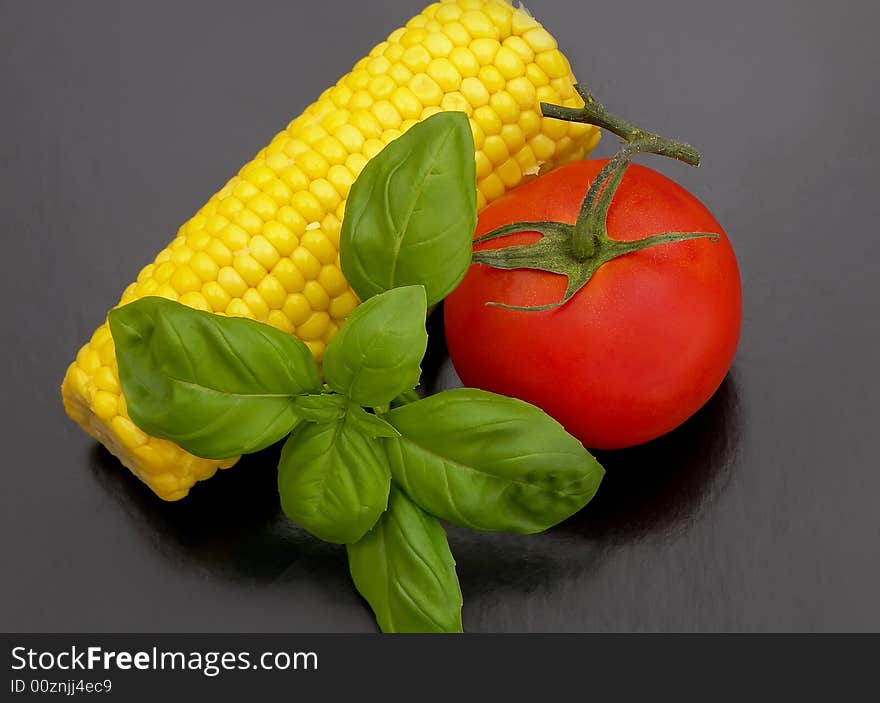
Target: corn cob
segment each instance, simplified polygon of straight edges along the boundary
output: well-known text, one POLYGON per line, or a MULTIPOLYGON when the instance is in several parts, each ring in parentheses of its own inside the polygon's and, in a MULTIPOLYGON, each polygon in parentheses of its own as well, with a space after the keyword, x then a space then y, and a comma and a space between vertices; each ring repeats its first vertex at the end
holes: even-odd
MULTIPOLYGON (((197 212, 123 293, 119 306, 148 295, 164 296, 197 309, 260 320, 301 338, 319 361, 327 344, 359 301, 341 273, 338 252, 340 228, 349 187, 368 160, 413 124, 441 110, 463 111, 469 116, 476 149, 478 204, 481 208, 532 175, 586 155, 599 138, 594 127, 542 118, 539 103, 544 101, 577 108, 584 103, 573 89, 574 77, 554 38, 526 11, 501 0, 446 0, 433 4, 389 36, 285 128, 197 212)), ((165 500, 182 499, 194 484, 235 463, 236 459, 220 462, 195 457, 169 441, 147 436, 130 421, 119 383, 112 336, 105 321, 81 349, 62 382, 62 396, 67 414, 165 500)))

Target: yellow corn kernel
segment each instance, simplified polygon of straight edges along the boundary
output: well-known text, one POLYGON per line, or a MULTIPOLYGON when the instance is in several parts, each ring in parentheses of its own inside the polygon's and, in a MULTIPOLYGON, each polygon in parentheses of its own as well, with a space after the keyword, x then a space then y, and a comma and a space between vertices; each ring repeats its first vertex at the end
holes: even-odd
POLYGON ((253 314, 249 306, 240 298, 233 298, 227 307, 225 312, 227 316, 238 317, 253 318, 253 314))
POLYGON ((415 45, 409 47, 404 53, 402 57, 402 62, 408 69, 414 73, 423 72, 429 64, 432 58, 430 53, 423 46, 415 45))
POLYGON ((295 293, 301 291, 305 284, 305 278, 294 262, 289 257, 281 258, 271 272, 288 293, 295 293))
POLYGON ((469 46, 471 52, 481 66, 487 66, 492 64, 501 46, 499 42, 495 39, 489 38, 475 39, 469 46))
POLYGON ((521 114, 517 124, 522 130, 527 139, 536 135, 540 132, 543 121, 541 117, 537 113, 529 111, 531 112, 524 112, 521 114))
POLYGON ((522 173, 520 167, 514 159, 509 158, 498 167, 497 174, 506 188, 512 188, 519 184, 522 179, 522 173))
POLYGON ((475 154, 476 168, 476 176, 478 180, 486 177, 492 172, 493 166, 492 160, 481 150, 475 154))
POLYGON ((291 164, 279 172, 279 176, 283 183, 295 192, 308 187, 309 180, 305 173, 295 164, 291 164))
MULTIPOLYGON (((266 241, 277 254, 275 264, 280 256, 287 256, 295 249, 299 242, 298 238, 293 234, 289 228, 279 222, 273 220, 266 223, 263 229, 263 235, 266 241)), ((270 269, 274 264, 269 265, 264 261, 260 261, 270 269)))
POLYGON ((434 32, 426 37, 423 45, 431 55, 437 58, 445 58, 452 52, 455 47, 452 41, 445 35, 440 32, 434 32))
POLYGON ((506 88, 508 92, 522 109, 528 108, 535 105, 537 95, 535 86, 525 76, 521 76, 508 81, 506 88))
POLYGON ((219 282, 212 281, 205 284, 202 289, 202 294, 205 298, 212 312, 217 312, 225 310, 232 298, 229 294, 219 282))
POLYGON ((553 50, 557 48, 557 43, 553 36, 542 27, 536 26, 523 34, 522 38, 525 42, 536 54, 539 53, 553 50))
POLYGON ((276 328, 289 334, 294 334, 295 329, 286 314, 281 310, 271 310, 268 315, 266 322, 276 328))
MULTIPOLYGON (((375 76, 368 85, 368 91, 375 99, 380 100, 387 99, 392 93, 396 86, 393 80, 386 74, 375 76)), ((386 59, 384 62, 390 66, 389 62, 386 59)))
MULTIPOLYGON (((493 94, 490 99, 489 106, 496 114, 503 124, 515 124, 520 114, 520 109, 518 103, 507 91, 502 90, 493 94)), ((564 126, 568 123, 561 122, 564 126)))
POLYGON ((300 339, 307 340, 313 340, 320 339, 323 335, 329 322, 329 314, 323 311, 314 312, 300 325, 296 329, 296 334, 300 339))
POLYGON ((270 309, 280 309, 283 305, 289 292, 275 275, 269 274, 258 283, 256 290, 270 309))
POLYGON ((437 106, 441 103, 444 92, 431 76, 426 73, 418 73, 409 81, 408 86, 413 93, 423 106, 437 106))
POLYGON ((557 50, 546 51, 536 55, 535 62, 546 74, 550 79, 567 77, 570 73, 570 67, 567 60, 562 53, 557 50))
POLYGON ((466 98, 461 93, 456 91, 457 92, 450 92, 445 94, 441 103, 441 108, 445 111, 454 111, 463 112, 470 116, 473 112, 473 108, 466 98))
MULTIPOLYGON (((233 253, 243 250, 248 244, 250 237, 247 231, 237 224, 229 223, 224 228, 220 235, 221 242, 233 253)), ((158 280, 162 280, 158 270, 154 277, 158 280)), ((163 268, 164 264, 158 268, 163 268)))
POLYGON ((258 233, 262 227, 263 221, 251 210, 244 208, 236 213, 233 218, 238 225, 247 232, 248 237, 258 233))
POLYGON ((103 391, 119 395, 121 388, 118 380, 112 369, 107 366, 101 366, 96 372, 94 376, 94 383, 97 388, 103 391))
POLYGON ((267 194, 261 192, 251 198, 247 201, 247 209, 259 218, 261 224, 266 221, 273 220, 279 207, 273 198, 267 194))
POLYGON ((254 286, 258 284, 267 273, 266 268, 250 254, 239 254, 235 259, 233 263, 233 267, 240 276, 243 281, 249 286, 254 286))
MULTIPOLYGON (((553 37, 530 15, 501 0, 446 0, 433 4, 379 44, 348 73, 280 132, 181 228, 172 242, 144 267, 119 301, 123 304, 147 295, 161 295, 195 308, 261 320, 303 339, 317 360, 321 360, 327 344, 359 301, 339 269, 339 234, 350 187, 369 159, 412 125, 444 109, 467 113, 474 138, 479 207, 484 207, 541 167, 550 168, 587 154, 599 138, 596 128, 548 120, 540 115, 539 101, 558 102, 574 108, 583 103, 571 87, 575 80, 553 37)), ((169 442, 149 437, 131 422, 119 384, 113 341, 106 323, 98 329, 67 370, 61 391, 67 413, 165 500, 181 499, 194 484, 235 463, 235 457, 219 462, 195 458, 169 442)))
POLYGON ((193 291, 197 291, 201 289, 202 283, 201 279, 187 266, 182 266, 176 270, 170 279, 170 283, 175 290, 180 293, 185 293, 193 291))
POLYGON ((172 263, 178 266, 183 266, 191 259, 193 252, 188 248, 179 246, 173 250, 171 260, 172 263))
POLYGON ((503 125, 502 121, 498 114, 489 106, 481 106, 474 111, 474 119, 486 135, 492 135, 499 134, 503 125))
POLYGON ((220 269, 218 276, 218 282, 227 293, 232 297, 238 297, 242 295, 247 288, 247 284, 236 269, 227 266, 220 269))
POLYGON ((242 301, 248 307, 252 314, 253 319, 260 321, 265 321, 269 312, 269 307, 266 301, 255 288, 249 288, 242 297, 242 301))
POLYGON ((491 94, 505 88, 506 82, 500 71, 493 65, 481 67, 478 77, 483 84, 491 94))
POLYGON ((542 122, 541 132, 555 142, 557 142, 567 136, 569 130, 567 122, 556 120, 542 122))
POLYGON ((445 93, 457 91, 462 81, 462 77, 452 62, 445 58, 439 58, 433 60, 428 67, 427 73, 441 89, 445 93))
POLYGON ((204 283, 216 280, 219 270, 218 263, 209 255, 203 251, 198 251, 192 258, 189 263, 190 268, 200 281, 204 283))
POLYGON ((283 306, 282 311, 294 327, 299 325, 306 321, 311 313, 311 308, 308 301, 302 293, 294 293, 287 296, 283 306))
POLYGON ((552 139, 543 134, 539 134, 530 139, 530 145, 537 158, 543 161, 547 161, 553 156, 555 149, 555 145, 552 139))
POLYGON ((118 415, 110 421, 112 431, 116 438, 129 448, 134 448, 146 444, 149 439, 147 435, 134 425, 134 423, 127 417, 118 415))
POLYGON ((530 45, 521 37, 515 35, 506 37, 502 45, 517 54, 525 66, 534 60, 534 51, 530 45))
POLYGON ((117 400, 119 396, 117 394, 101 390, 95 393, 92 403, 93 411, 98 418, 103 421, 110 421, 117 413, 117 400))
POLYGON ((480 192, 486 197, 487 201, 492 201, 500 197, 504 193, 505 189, 503 181, 494 173, 492 173, 477 184, 480 192))
POLYGON ((349 290, 334 298, 331 302, 329 308, 329 312, 332 318, 336 320, 344 320, 351 311, 357 306, 358 302, 357 298, 353 292, 349 290))
POLYGON ((499 165, 505 161, 509 157, 509 152, 506 144, 500 136, 492 135, 487 137, 484 143, 482 151, 494 165, 499 165))
POLYGON ((511 124, 503 125, 500 135, 507 147, 510 153, 515 153, 521 149, 525 144, 526 140, 525 136, 521 128, 517 125, 511 124))
POLYGON ((181 295, 178 302, 189 307, 207 312, 213 312, 206 298, 203 296, 201 292, 191 291, 181 295))
POLYGON ((462 14, 459 20, 468 32, 471 37, 475 39, 482 38, 488 38, 497 39, 500 34, 499 30, 493 23, 490 17, 484 12, 477 10, 468 10, 462 14))
POLYGON ((304 342, 309 349, 314 358, 319 362, 322 360, 327 345, 321 340, 312 340, 306 339, 304 342))
POLYGON ((249 181, 245 180, 239 180, 237 176, 231 180, 218 196, 222 198, 232 194, 238 199, 243 201, 261 192, 260 189, 255 185, 249 181))
POLYGON ((174 273, 176 269, 175 265, 170 261, 166 260, 157 267, 153 276, 154 280, 160 283, 164 283, 170 279, 174 273))
POLYGON ((318 311, 322 311, 328 308, 330 300, 328 294, 320 284, 315 280, 306 283, 302 291, 308 302, 312 310, 318 311))
POLYGON ((458 71, 464 78, 477 76, 480 68, 480 64, 477 58, 469 48, 461 47, 455 47, 450 54, 448 58, 458 71))
POLYGON ((325 265, 321 270, 316 281, 329 297, 333 297, 340 295, 347 290, 348 284, 338 266, 334 265, 325 265))
POLYGON ((308 222, 318 220, 323 216, 324 210, 319 200, 309 191, 306 190, 295 193, 292 199, 291 206, 308 222))
POLYGON ((278 221, 290 230, 297 237, 303 233, 308 223, 306 219, 296 210, 290 204, 279 209, 277 216, 278 221))
POLYGON ((490 94, 484 85, 475 77, 465 78, 462 82, 460 90, 462 94, 475 109, 488 104, 490 98, 490 94))
MULTIPOLYGON (((302 247, 310 252, 320 264, 331 264, 336 260, 337 250, 323 233, 320 229, 314 229, 305 233, 301 240, 302 247)), ((313 275, 306 277, 313 278, 317 277, 318 271, 315 271, 313 275)))

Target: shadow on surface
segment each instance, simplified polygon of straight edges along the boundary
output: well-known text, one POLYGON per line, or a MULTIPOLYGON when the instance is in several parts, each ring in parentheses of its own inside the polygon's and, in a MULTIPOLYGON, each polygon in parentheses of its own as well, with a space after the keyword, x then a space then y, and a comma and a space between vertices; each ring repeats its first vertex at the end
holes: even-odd
MULTIPOLYGON (((609 546, 648 537, 673 537, 687 528, 706 505, 713 501, 729 480, 740 432, 740 411, 735 377, 730 373, 708 404, 679 429, 651 443, 630 449, 596 454, 608 471, 596 498, 583 511, 542 535, 481 534, 452 527, 448 528, 463 588, 501 588, 528 591, 572 569, 595 568, 609 546)), ((341 585, 349 581, 347 562, 342 548, 321 542, 288 521, 281 512, 276 483, 277 448, 245 457, 232 469, 220 471, 212 479, 198 484, 187 498, 174 504, 161 501, 102 447, 94 447, 91 465, 98 482, 113 495, 161 553, 173 560, 209 570, 223 577, 275 581, 299 572, 341 585)), ((423 386, 430 393, 460 385, 442 343, 432 344, 424 363, 423 386)), ((429 323, 432 339, 443 340, 442 317, 438 310, 429 323)))
POLYGON ((596 456, 606 469, 606 475, 594 500, 580 512, 555 528, 554 532, 576 533, 590 539, 611 543, 627 542, 647 537, 673 537, 686 529, 707 505, 714 501, 730 481, 742 432, 741 411, 735 374, 732 370, 709 402, 684 424, 669 434, 643 445, 623 450, 596 452, 596 456))
POLYGON ((294 569, 297 562, 303 562, 303 569, 316 573, 319 578, 348 579, 346 560, 339 547, 319 541, 285 519, 281 512, 276 483, 277 449, 272 449, 242 458, 234 468, 220 471, 212 478, 195 486, 188 497, 173 503, 163 502, 101 446, 93 448, 91 466, 98 481, 119 503, 159 551, 172 560, 194 564, 226 576, 271 581, 294 569))

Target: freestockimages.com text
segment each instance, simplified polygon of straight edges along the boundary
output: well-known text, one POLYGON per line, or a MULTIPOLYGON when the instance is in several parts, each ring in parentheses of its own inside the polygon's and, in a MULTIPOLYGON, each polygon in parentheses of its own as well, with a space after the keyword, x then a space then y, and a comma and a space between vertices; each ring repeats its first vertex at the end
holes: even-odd
POLYGON ((265 652, 257 654, 246 651, 226 651, 188 652, 159 650, 156 646, 148 650, 130 651, 110 651, 98 646, 79 647, 75 646, 59 651, 38 651, 21 646, 12 648, 12 670, 33 672, 62 671, 69 672, 98 670, 105 672, 138 670, 145 671, 196 671, 212 678, 224 671, 318 670, 318 655, 314 652, 265 652))

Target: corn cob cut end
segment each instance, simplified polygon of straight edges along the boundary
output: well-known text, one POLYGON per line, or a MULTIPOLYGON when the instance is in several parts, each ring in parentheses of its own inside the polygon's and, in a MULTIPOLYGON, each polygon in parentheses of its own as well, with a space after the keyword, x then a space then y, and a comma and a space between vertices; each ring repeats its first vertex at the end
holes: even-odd
MULTIPOLYGON (((529 178, 589 154, 600 136, 596 127, 542 118, 540 101, 578 108, 584 104, 572 86, 576 81, 554 38, 527 12, 503 0, 446 0, 433 4, 391 34, 284 129, 184 225, 173 240, 122 294, 120 305, 151 294, 166 297, 198 309, 259 320, 302 338, 317 360, 358 301, 341 272, 338 253, 340 228, 349 189, 366 162, 412 125, 444 109, 468 114, 476 150, 478 202, 480 209, 529 178)), ((67 414, 166 501, 183 498, 193 484, 236 462, 199 459, 170 442, 146 435, 129 419, 119 382, 112 337, 105 321, 78 354, 62 382, 62 396, 67 414)))
POLYGON ((230 467, 236 463, 238 457, 220 462, 199 458, 188 453, 169 441, 146 435, 129 418, 119 384, 112 337, 107 323, 99 327, 68 368, 62 384, 61 391, 65 412, 89 435, 103 445, 161 498, 167 501, 175 501, 185 497, 194 482, 212 477, 219 469, 230 467))

